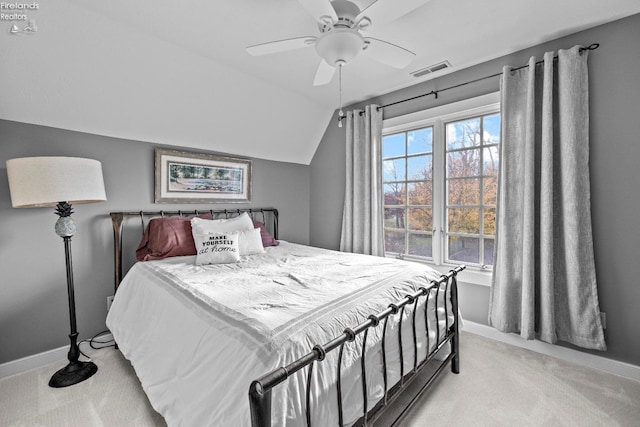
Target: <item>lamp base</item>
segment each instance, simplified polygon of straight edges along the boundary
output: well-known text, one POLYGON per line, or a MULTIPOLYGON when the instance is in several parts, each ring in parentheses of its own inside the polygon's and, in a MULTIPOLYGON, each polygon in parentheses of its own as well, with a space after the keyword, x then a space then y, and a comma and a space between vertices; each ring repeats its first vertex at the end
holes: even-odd
POLYGON ((49 382, 50 387, 58 388, 70 386, 86 380, 96 373, 98 369, 96 365, 92 362, 75 361, 70 363, 66 366, 55 373, 52 377, 49 382))

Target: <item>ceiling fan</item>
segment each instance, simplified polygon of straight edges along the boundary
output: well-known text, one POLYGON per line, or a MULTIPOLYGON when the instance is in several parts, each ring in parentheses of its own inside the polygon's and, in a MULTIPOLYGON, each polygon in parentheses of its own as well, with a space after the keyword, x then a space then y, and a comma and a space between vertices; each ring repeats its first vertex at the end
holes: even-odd
POLYGON ((253 45, 245 48, 251 55, 257 56, 314 46, 321 59, 314 81, 314 86, 324 85, 332 81, 336 69, 342 67, 363 52, 373 59, 399 69, 406 67, 416 54, 404 48, 376 38, 363 36, 361 32, 371 29, 373 22, 377 25, 394 20, 427 2, 429 0, 374 0, 361 10, 355 2, 346 0, 298 0, 311 16, 317 20, 320 34, 316 36, 305 36, 253 45))

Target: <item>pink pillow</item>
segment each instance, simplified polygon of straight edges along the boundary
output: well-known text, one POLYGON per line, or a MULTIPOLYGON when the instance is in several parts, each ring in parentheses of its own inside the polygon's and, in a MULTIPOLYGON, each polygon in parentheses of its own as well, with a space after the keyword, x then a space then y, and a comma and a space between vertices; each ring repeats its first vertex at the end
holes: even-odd
POLYGON ((254 221, 253 223, 255 228, 259 228, 263 245, 263 247, 271 246, 275 246, 279 245, 279 242, 267 231, 265 226, 264 223, 258 221, 254 221))
MULTIPOLYGON (((136 260, 141 261, 156 260, 176 256, 196 255, 196 250, 191 228, 191 217, 186 217, 174 216, 172 217, 167 217, 151 219, 145 230, 144 234, 136 251, 136 260)), ((211 219, 211 214, 206 214, 197 217, 205 219, 211 219)))

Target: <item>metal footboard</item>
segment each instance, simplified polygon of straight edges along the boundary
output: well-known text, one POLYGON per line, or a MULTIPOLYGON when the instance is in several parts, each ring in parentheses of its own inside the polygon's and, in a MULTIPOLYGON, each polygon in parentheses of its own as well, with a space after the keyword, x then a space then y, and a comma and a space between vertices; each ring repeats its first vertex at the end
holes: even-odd
POLYGON ((343 426, 343 417, 341 381, 341 364, 344 347, 355 340, 357 335, 364 334, 360 358, 364 408, 362 416, 355 425, 367 425, 379 417, 427 364, 446 344, 450 342, 450 353, 421 387, 419 391, 396 419, 396 423, 400 421, 420 396, 451 360, 451 371, 457 374, 460 368, 459 349, 457 274, 467 267, 461 265, 442 276, 437 280, 396 302, 388 305, 387 309, 377 314, 370 315, 366 321, 353 328, 346 328, 342 334, 323 345, 315 345, 309 353, 286 366, 280 367, 252 382, 249 392, 252 427, 271 427, 271 392, 273 388, 303 368, 308 367, 306 379, 306 426, 311 426, 310 386, 314 364, 323 361, 329 352, 339 348, 336 383, 338 400, 336 404, 339 418, 339 425, 343 426), (384 398, 369 411, 368 404, 365 357, 366 341, 370 328, 377 328, 382 321, 382 365, 384 385, 384 398), (387 339, 387 325, 389 317, 399 313, 400 317, 397 337, 399 345, 400 367, 400 382, 389 389, 387 382, 387 365, 385 343, 387 339), (413 355, 413 369, 405 375, 404 364, 402 326, 401 322, 405 321, 405 306, 413 304, 412 327, 414 351, 413 355), (426 298, 424 312, 427 343, 427 355, 424 361, 418 362, 416 319, 419 298, 426 298), (433 351, 429 352, 429 339, 428 304, 429 298, 435 298, 436 344, 433 351), (445 335, 440 337, 439 317, 437 302, 441 292, 444 292, 445 318, 445 335), (448 303, 454 316, 453 324, 449 325, 447 305, 448 303), (446 297, 449 291, 449 302, 446 297))

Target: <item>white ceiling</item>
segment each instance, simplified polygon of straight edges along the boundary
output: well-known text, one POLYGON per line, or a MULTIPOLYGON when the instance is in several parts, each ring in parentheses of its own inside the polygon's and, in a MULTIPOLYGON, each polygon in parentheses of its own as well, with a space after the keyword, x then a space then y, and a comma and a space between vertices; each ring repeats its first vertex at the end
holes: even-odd
MULTIPOLYGON (((296 0, 172 0, 61 0, 39 3, 39 10, 25 12, 38 23, 37 33, 8 35, 9 22, 0 20, 0 55, 3 71, 0 81, 0 118, 122 138, 195 148, 258 158, 309 164, 338 103, 337 77, 328 86, 312 86, 319 59, 313 47, 261 57, 248 56, 244 47, 269 41, 318 34, 316 22, 296 0)), ((375 18, 369 34, 417 53, 410 66, 400 71, 361 55, 343 68, 343 98, 346 105, 439 76, 442 72, 416 79, 409 73, 447 59, 453 66, 451 72, 588 28, 640 12, 640 0, 430 0, 411 12, 377 28, 375 18)), ((361 8, 372 0, 354 0, 361 8)), ((399 5, 401 0, 378 0, 399 5)))

